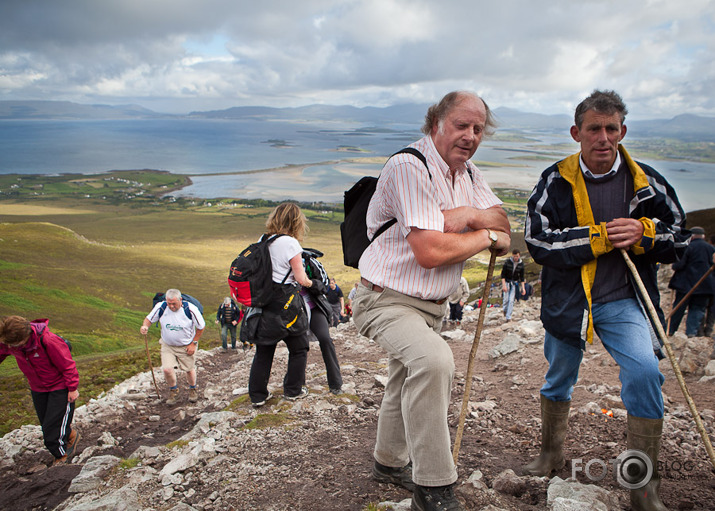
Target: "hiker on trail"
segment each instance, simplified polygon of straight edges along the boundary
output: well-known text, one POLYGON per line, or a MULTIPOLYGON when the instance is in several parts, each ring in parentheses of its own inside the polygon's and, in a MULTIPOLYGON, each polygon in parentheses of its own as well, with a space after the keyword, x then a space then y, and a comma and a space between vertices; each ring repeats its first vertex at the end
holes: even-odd
POLYGON ((345 313, 344 299, 344 295, 341 289, 337 285, 335 279, 331 278, 329 282, 329 286, 326 295, 329 303, 330 303, 332 312, 331 317, 331 326, 335 327, 340 324, 345 313))
POLYGON ((449 320, 456 323, 459 326, 463 317, 463 308, 469 297, 470 293, 469 285, 465 277, 462 276, 459 285, 452 294, 448 297, 449 309, 449 320))
MULTIPOLYGON (((682 258, 671 266, 674 272, 668 287, 675 290, 675 296, 674 305, 679 304, 715 263, 715 248, 705 241, 705 230, 701 227, 693 227, 691 240, 682 258)), ((712 297, 715 292, 715 274, 711 273, 692 293, 686 302, 672 313, 668 335, 673 335, 678 329, 687 308, 686 333, 687 337, 694 337, 698 335, 712 297)))
POLYGON ((71 427, 75 408, 75 402, 79 396, 79 375, 68 345, 63 338, 51 332, 47 326, 49 319, 41 319, 30 321, 22 317, 12 315, 0 319, 0 364, 9 354, 14 356, 18 366, 28 380, 35 409, 42 429, 45 446, 54 457, 53 466, 63 464, 75 454, 81 433, 71 427))
POLYGON ((451 92, 428 110, 422 131, 427 136, 410 145, 426 157, 427 168, 415 154, 401 153, 390 158, 383 169, 367 212, 368 239, 388 220, 396 218, 396 222, 370 244, 358 261, 361 278, 355 301, 353 319, 361 334, 376 341, 388 354, 388 380, 379 415, 372 476, 378 481, 395 483, 413 491, 412 510, 460 510, 464 508, 453 492, 458 473, 451 453, 448 415, 455 365, 450 347, 440 335, 447 297, 458 287, 466 259, 491 247, 503 256, 510 246, 510 226, 500 201, 491 191, 477 167, 470 161, 485 134, 489 134, 495 126, 492 114, 482 99, 470 92, 451 92))
POLYGON ((188 398, 191 403, 198 401, 197 379, 195 363, 195 356, 200 338, 205 328, 205 321, 198 308, 191 302, 183 300, 181 292, 177 289, 168 289, 165 294, 165 300, 158 302, 144 320, 140 331, 142 335, 147 335, 150 325, 158 321, 161 326, 161 360, 163 373, 166 381, 169 386, 170 394, 165 404, 172 406, 179 402, 179 392, 175 368, 179 368, 186 373, 187 379, 189 385, 188 398))
MULTIPOLYGON (((290 401, 305 397, 309 392, 305 384, 305 374, 309 344, 307 332, 308 322, 305 316, 302 323, 305 327, 296 332, 291 332, 282 338, 256 338, 256 350, 249 377, 249 396, 254 407, 262 407, 273 395, 267 390, 276 347, 280 340, 284 341, 288 349, 289 355, 287 371, 283 380, 284 397, 290 401)), ((266 223, 266 235, 271 236, 277 234, 283 235, 271 242, 269 249, 272 267, 272 280, 275 285, 290 286, 297 282, 302 287, 309 289, 313 286, 325 292, 325 285, 317 279, 311 280, 306 274, 303 264, 301 243, 307 230, 307 219, 299 207, 293 203, 287 202, 279 205, 270 214, 266 223)), ((267 309, 271 309, 270 305, 263 308, 265 313, 267 309)))
MULTIPOLYGON (((236 332, 237 326, 241 319, 241 314, 236 304, 232 301, 230 297, 225 297, 223 302, 219 307, 216 316, 215 323, 221 325, 221 331, 222 351, 227 351, 228 335, 230 331, 231 339, 232 349, 236 349, 236 332)), ((244 350, 248 348, 247 343, 243 343, 244 350)))
POLYGON ((525 295, 524 264, 521 260, 520 251, 517 249, 513 249, 511 258, 507 259, 504 264, 501 272, 502 294, 503 298, 502 303, 503 311, 506 321, 511 321, 516 294, 525 295))
POLYGON ((658 340, 652 339, 648 316, 620 249, 628 250, 655 307, 660 309, 655 262, 672 263, 682 255, 687 245, 684 213, 670 184, 651 167, 634 161, 620 143, 626 134, 625 117, 628 109, 616 92, 596 90, 577 106, 571 134, 582 150, 551 166, 543 172, 528 201, 525 240, 533 259, 543 266, 541 318, 545 329, 544 353, 549 365, 541 391, 542 442, 540 455, 523 469, 527 475, 545 476, 565 465, 563 449, 572 394, 587 343, 592 343, 594 331, 620 368, 621 396, 627 411, 627 447, 648 453, 654 469, 653 477, 645 486, 630 491, 631 505, 634 510, 665 509, 658 495, 659 480, 657 462, 663 423, 664 404, 661 389, 664 379, 659 369, 657 354, 662 357, 658 340))
MULTIPOLYGON (((300 293, 304 300, 309 318, 309 328, 318 340, 326 370, 326 375, 330 392, 336 395, 341 394, 343 382, 338 359, 333 340, 330 335, 329 326, 329 320, 332 310, 325 293, 324 281, 322 286, 313 286, 309 288, 303 288, 300 293)), ((320 264, 315 258, 311 256, 312 252, 306 249, 302 255, 307 274, 314 275, 322 273, 311 268, 320 264)))

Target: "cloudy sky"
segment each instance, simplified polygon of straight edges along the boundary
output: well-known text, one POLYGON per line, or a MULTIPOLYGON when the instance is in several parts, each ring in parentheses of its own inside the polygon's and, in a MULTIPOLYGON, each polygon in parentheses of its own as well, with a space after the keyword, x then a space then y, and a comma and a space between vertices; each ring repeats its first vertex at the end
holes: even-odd
POLYGON ((0 7, 0 100, 67 100, 81 103, 138 104, 158 111, 176 113, 251 105, 296 106, 316 103, 380 106, 409 102, 432 102, 454 88, 478 91, 492 107, 504 106, 531 112, 571 114, 576 103, 595 88, 613 88, 623 95, 634 119, 668 117, 686 112, 715 117, 715 0, 580 0, 503 0, 492 2, 461 0, 2 0, 0 7))

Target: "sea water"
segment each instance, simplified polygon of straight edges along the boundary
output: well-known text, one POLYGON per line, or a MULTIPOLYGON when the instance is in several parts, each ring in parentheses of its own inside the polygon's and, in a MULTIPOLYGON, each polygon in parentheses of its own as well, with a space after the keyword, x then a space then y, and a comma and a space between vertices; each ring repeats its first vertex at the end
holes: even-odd
MULTIPOLYGON (((342 120, 313 122, 262 120, 216 120, 181 118, 135 120, 0 120, 0 173, 38 174, 93 173, 115 170, 158 169, 191 176, 192 184, 174 195, 202 198, 264 198, 273 200, 294 199, 310 201, 341 202, 344 191, 362 176, 379 174, 383 159, 421 136, 419 124, 384 124, 379 126, 342 120), (363 157, 380 157, 371 162, 349 162, 345 160, 363 157), (240 174, 261 169, 278 169, 268 172, 240 174)), ((473 160, 498 163, 496 167, 482 166, 489 185, 531 189, 542 171, 552 162, 578 150, 565 129, 564 133, 527 133, 533 142, 514 142, 484 141, 473 160), (554 144, 562 144, 554 151, 554 144)), ((643 160, 663 174, 675 188, 686 211, 714 207, 710 192, 715 184, 715 165, 685 161, 643 160)))

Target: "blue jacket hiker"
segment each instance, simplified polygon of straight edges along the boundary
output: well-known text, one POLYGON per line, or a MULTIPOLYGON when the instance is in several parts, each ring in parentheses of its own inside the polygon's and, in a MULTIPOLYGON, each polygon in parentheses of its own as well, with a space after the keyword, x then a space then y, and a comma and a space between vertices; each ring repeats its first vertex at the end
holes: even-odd
MULTIPOLYGON (((222 348, 225 352, 227 349, 227 339, 230 331, 231 339, 232 349, 236 349, 236 332, 238 323, 242 320, 242 313, 230 297, 225 297, 223 302, 218 309, 215 322, 221 326, 221 334, 222 348)), ((248 346, 247 345, 243 345, 245 350, 248 346)))

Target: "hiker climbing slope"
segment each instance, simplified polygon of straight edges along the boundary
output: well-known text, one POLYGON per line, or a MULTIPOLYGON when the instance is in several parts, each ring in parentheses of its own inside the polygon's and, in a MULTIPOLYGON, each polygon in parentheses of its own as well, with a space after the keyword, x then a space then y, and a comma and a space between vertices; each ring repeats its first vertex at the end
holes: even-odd
POLYGON ((654 468, 653 476, 643 487, 631 489, 631 505, 634 510, 665 509, 657 493, 659 485, 657 461, 663 422, 664 405, 661 389, 664 379, 658 367, 659 341, 653 338, 647 316, 620 249, 628 250, 656 308, 659 302, 655 262, 672 263, 684 252, 688 236, 684 230, 685 216, 673 189, 663 177, 650 167, 634 161, 619 143, 626 134, 625 118, 627 110, 620 96, 612 91, 595 91, 577 106, 570 134, 581 147, 581 152, 568 157, 545 170, 529 198, 525 234, 526 243, 535 261, 543 265, 541 318, 545 329, 544 353, 549 365, 541 391, 542 440, 541 455, 523 468, 527 474, 543 476, 564 466, 563 446, 566 434, 571 398, 586 344, 592 342, 594 332, 620 367, 621 397, 628 413, 627 446, 647 453, 654 468))
POLYGON ((197 380, 195 362, 195 356, 199 340, 205 328, 205 321, 198 307, 187 300, 183 300, 181 292, 177 289, 168 289, 165 294, 165 301, 158 302, 144 320, 140 331, 143 335, 147 335, 150 325, 159 321, 161 328, 161 357, 163 373, 170 390, 170 395, 166 402, 170 406, 179 403, 179 391, 175 369, 179 368, 186 373, 189 389, 188 395, 190 403, 198 401, 197 380))
POLYGON ((9 355, 14 356, 20 369, 28 380, 35 409, 42 428, 45 446, 55 458, 52 466, 63 464, 75 453, 80 434, 71 427, 75 408, 75 402, 79 395, 79 375, 68 344, 64 339, 49 330, 47 319, 39 319, 31 322, 21 316, 9 316, 0 319, 0 363, 9 355))
POLYGON ((494 127, 493 117, 482 99, 470 92, 451 92, 428 110, 423 132, 427 135, 410 146, 425 158, 425 164, 414 154, 401 153, 390 158, 382 171, 367 212, 368 239, 372 239, 381 226, 393 219, 398 220, 371 243, 359 259, 361 282, 355 301, 353 319, 361 334, 375 340, 389 355, 389 376, 380 410, 374 454, 373 476, 380 482, 391 482, 413 490, 412 510, 463 510, 454 493, 457 471, 452 455, 447 417, 455 366, 451 349, 439 334, 448 296, 458 287, 466 259, 492 247, 503 256, 511 243, 509 222, 499 200, 470 160, 484 136, 494 127))

